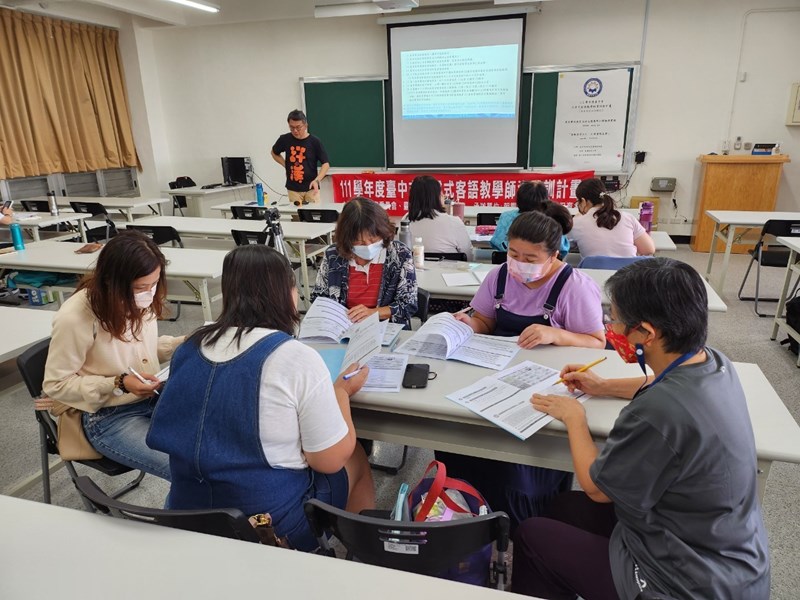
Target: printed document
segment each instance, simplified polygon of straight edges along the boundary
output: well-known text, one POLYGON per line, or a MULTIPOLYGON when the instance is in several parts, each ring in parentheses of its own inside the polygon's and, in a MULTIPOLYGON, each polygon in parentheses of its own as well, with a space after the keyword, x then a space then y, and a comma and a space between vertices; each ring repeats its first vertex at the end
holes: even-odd
POLYGON ((480 271, 470 271, 446 273, 442 273, 442 276, 445 282, 448 287, 471 286, 479 285, 491 271, 487 270, 482 270, 480 271))
MULTIPOLYGON (((389 354, 376 354, 366 363, 370 370, 362 390, 372 392, 396 393, 400 391, 405 369, 409 357, 405 355, 389 354)), ((335 381, 346 366, 344 362, 345 348, 320 348, 316 349, 323 359, 331 375, 331 379, 335 381)))
MULTIPOLYGON (((298 335, 298 340, 306 342, 342 342, 352 337, 354 324, 349 320, 347 308, 330 298, 318 297, 309 309, 301 323, 298 335)), ((393 343, 403 328, 403 324, 391 323, 387 320, 379 322, 382 339, 382 345, 389 346, 393 343)))
POLYGON ((421 328, 395 350, 395 352, 443 360, 452 359, 483 367, 499 370, 505 368, 520 350, 515 340, 511 341, 507 338, 477 334, 467 325, 457 320, 449 313, 439 313, 430 318, 421 328))
POLYGON ((383 335, 381 329, 380 322, 377 311, 362 321, 353 324, 349 330, 349 340, 343 362, 345 368, 352 364, 356 363, 360 366, 366 364, 372 356, 380 353, 381 349, 381 343, 383 335))
POLYGON ((551 421, 553 417, 536 410, 530 402, 533 393, 548 394, 571 395, 583 402, 590 397, 579 392, 571 394, 563 383, 555 385, 559 378, 559 371, 529 361, 525 361, 513 367, 482 379, 472 385, 447 395, 447 398, 479 415, 524 441, 551 421))

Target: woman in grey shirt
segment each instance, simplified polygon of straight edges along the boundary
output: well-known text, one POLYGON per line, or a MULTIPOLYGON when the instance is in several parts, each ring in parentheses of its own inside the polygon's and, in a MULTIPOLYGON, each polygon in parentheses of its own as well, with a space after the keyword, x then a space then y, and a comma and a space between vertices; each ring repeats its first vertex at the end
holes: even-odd
POLYGON ((606 284, 612 307, 606 319, 607 339, 626 362, 650 366, 654 375, 628 379, 605 380, 590 372, 578 372, 580 365, 566 365, 561 374, 570 389, 594 395, 633 399, 621 412, 602 451, 598 451, 591 438, 583 405, 572 397, 533 395, 532 405, 565 423, 577 476, 583 490, 555 498, 547 518, 530 519, 519 527, 514 546, 513 591, 546 598, 663 598, 768 599, 770 574, 767 540, 757 496, 757 463, 753 434, 742 387, 730 360, 707 345, 707 297, 701 277, 692 267, 672 259, 658 258, 635 263, 617 272, 606 284))

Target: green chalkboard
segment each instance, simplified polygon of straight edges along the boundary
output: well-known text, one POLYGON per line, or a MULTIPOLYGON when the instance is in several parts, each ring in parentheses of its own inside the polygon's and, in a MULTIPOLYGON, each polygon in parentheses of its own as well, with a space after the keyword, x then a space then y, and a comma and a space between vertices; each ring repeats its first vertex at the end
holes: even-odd
POLYGON ((347 81, 329 82, 304 82, 305 110, 309 123, 309 131, 320 138, 328 153, 331 167, 385 168, 385 149, 384 84, 383 80, 347 81))

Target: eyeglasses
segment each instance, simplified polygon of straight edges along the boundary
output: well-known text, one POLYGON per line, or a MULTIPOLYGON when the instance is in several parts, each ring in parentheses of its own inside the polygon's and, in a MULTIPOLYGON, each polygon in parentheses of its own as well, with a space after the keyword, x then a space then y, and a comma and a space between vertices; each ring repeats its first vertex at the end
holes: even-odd
POLYGON ((306 124, 305 123, 295 126, 289 126, 290 131, 299 131, 303 130, 306 126, 306 124))
POLYGON ((610 326, 610 325, 623 323, 623 321, 616 319, 615 319, 609 314, 604 312, 603 317, 603 322, 606 327, 610 326))

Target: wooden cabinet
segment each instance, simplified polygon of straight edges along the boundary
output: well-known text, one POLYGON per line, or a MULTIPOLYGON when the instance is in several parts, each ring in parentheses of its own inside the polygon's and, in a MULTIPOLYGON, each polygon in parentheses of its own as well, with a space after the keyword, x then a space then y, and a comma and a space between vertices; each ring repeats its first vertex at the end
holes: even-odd
MULTIPOLYGON (((708 210, 774 211, 783 164, 790 160, 787 155, 762 156, 742 155, 702 155, 698 158, 702 169, 691 239, 691 250, 698 252, 709 252, 715 224, 704 214, 708 210)), ((734 244, 732 249, 733 253, 742 253, 752 248, 752 244, 734 244)), ((722 243, 718 241, 717 250, 724 250, 722 243)))

